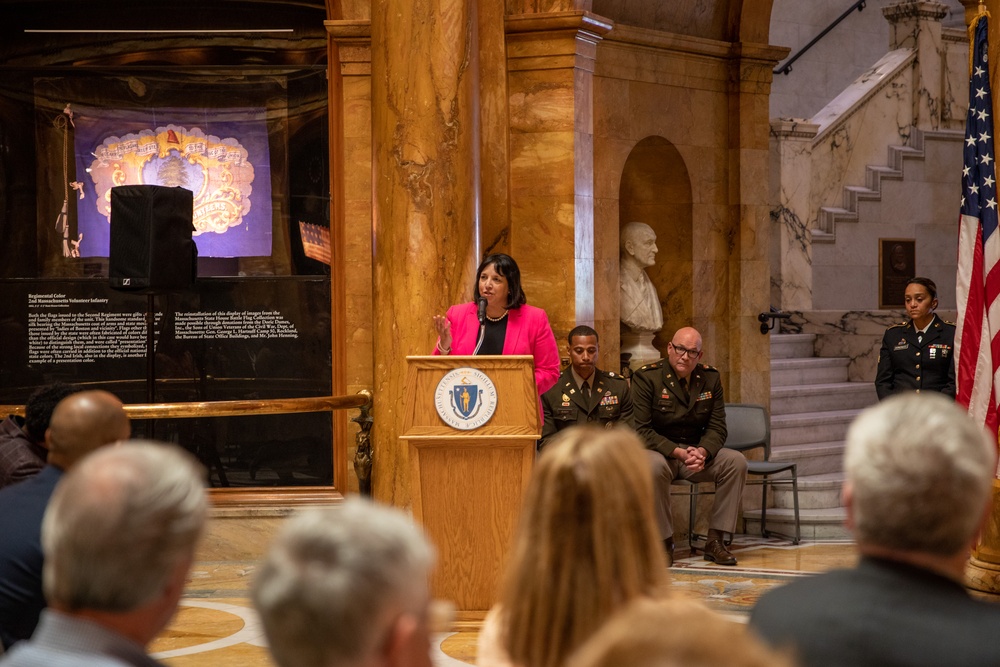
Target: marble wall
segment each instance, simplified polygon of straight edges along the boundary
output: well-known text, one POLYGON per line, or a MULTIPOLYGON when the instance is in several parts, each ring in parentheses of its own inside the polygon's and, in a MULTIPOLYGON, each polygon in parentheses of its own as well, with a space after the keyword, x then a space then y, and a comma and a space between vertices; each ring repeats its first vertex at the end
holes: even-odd
MULTIPOLYGON (((864 11, 853 11, 834 29, 796 60, 791 73, 776 75, 769 104, 771 118, 790 118, 803 119, 811 117, 889 50, 889 25, 882 14, 882 7, 898 4, 898 0, 869 0, 864 11)), ((771 13, 770 44, 790 47, 795 54, 846 10, 850 3, 845 1, 821 0, 806 2, 799 0, 775 0, 771 13)), ((943 0, 949 12, 942 22, 944 27, 964 29, 963 7, 959 0, 943 0)))
POLYGON ((915 239, 916 245, 916 274, 929 275, 938 282, 943 307, 953 307, 961 139, 967 95, 960 82, 967 81, 967 44, 964 32, 941 28, 941 20, 948 15, 946 6, 935 2, 897 3, 885 9, 894 48, 814 116, 803 121, 771 120, 771 197, 775 205, 771 213, 775 228, 771 248, 771 295, 774 305, 786 310, 879 309, 879 238, 915 239))
MULTIPOLYGON (((357 2, 344 4, 344 15, 327 23, 339 76, 332 86, 336 192, 342 196, 337 222, 344 238, 347 389, 375 388, 375 496, 402 506, 408 504, 406 457, 399 444, 396 403, 403 391, 404 356, 431 350, 433 343, 429 315, 468 297, 459 268, 479 251, 504 248, 517 258, 530 302, 546 309, 559 340, 575 323, 592 323, 602 335, 602 367, 618 368, 618 231, 627 219, 644 219, 659 232, 661 253, 654 277, 667 313, 666 340, 676 327, 693 324, 705 335, 706 360, 725 369, 730 400, 768 402, 767 338, 757 332, 756 314, 768 308, 768 202, 762 183, 766 175, 770 70, 785 51, 754 42, 741 43, 736 51, 730 42, 614 22, 603 16, 553 2, 508 2, 503 34, 506 58, 496 58, 496 17, 479 18, 463 0, 438 0, 432 5, 452 19, 434 27, 393 0, 391 12, 380 5, 367 14, 357 2), (403 49, 385 36, 399 33, 387 18, 394 11, 405 19, 410 47, 403 49), (431 49, 418 67, 412 56, 443 39, 462 48, 431 49), (506 76, 476 77, 477 67, 506 66, 506 76), (479 83, 461 93, 465 75, 479 83), (469 211, 463 202, 461 192, 473 194, 469 211), (474 249, 465 252, 467 231, 474 249)), ((732 23, 687 17, 709 32, 733 29, 732 23)), ((612 4, 609 9, 625 17, 629 8, 612 4)), ((756 35, 755 10, 747 28, 756 35)), ((641 22, 660 20, 640 13, 641 22)))
POLYGON ((766 134, 759 122, 767 114, 766 99, 771 73, 759 63, 779 56, 781 51, 767 50, 740 70, 745 77, 738 94, 734 94, 730 78, 733 72, 721 44, 689 39, 676 35, 617 25, 599 47, 595 83, 595 227, 617 229, 633 219, 648 223, 657 233, 659 250, 656 266, 648 270, 664 306, 664 329, 654 342, 662 353, 674 330, 691 323, 703 333, 706 361, 724 369, 732 399, 767 402, 769 383, 766 365, 753 362, 767 358, 767 341, 756 332, 755 316, 769 307, 766 288, 768 235, 766 190, 760 188, 767 162, 766 134), (731 111, 745 93, 740 115, 731 111))
MULTIPOLYGON (((815 354, 819 357, 845 357, 849 359, 848 380, 854 382, 874 382, 881 341, 887 327, 905 321, 906 317, 904 310, 815 310, 807 312, 790 312, 791 318, 780 323, 780 333, 804 333, 816 335, 815 354)), ((957 313, 954 309, 940 308, 937 313, 943 320, 954 322, 957 313)))
MULTIPOLYGON (((615 253, 607 252, 617 260, 617 230, 633 219, 647 223, 656 231, 659 250, 656 266, 646 270, 657 287, 664 310, 664 329, 654 343, 662 353, 673 331, 696 321, 705 338, 706 360, 726 366, 725 345, 717 334, 725 301, 718 298, 716 280, 701 282, 710 272, 707 265, 725 243, 726 231, 733 224, 727 205, 726 177, 727 163, 726 66, 720 58, 683 56, 665 34, 619 26, 601 45, 595 87, 595 172, 603 176, 595 181, 595 226, 614 230, 615 253), (695 247, 700 248, 699 267, 695 270, 695 247), (692 88, 680 95, 685 84, 692 88)), ((724 280, 728 272, 716 270, 724 280)))

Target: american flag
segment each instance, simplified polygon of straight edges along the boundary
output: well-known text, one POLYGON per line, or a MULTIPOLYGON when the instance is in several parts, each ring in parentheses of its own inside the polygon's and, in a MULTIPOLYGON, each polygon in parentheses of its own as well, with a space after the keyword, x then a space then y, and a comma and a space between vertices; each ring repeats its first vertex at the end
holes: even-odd
POLYGON ((970 414, 991 433, 997 434, 997 399, 1000 395, 1000 268, 1000 234, 998 230, 997 193, 995 175, 992 106, 987 55, 987 18, 981 15, 977 20, 972 47, 972 69, 970 77, 969 104, 965 135, 958 265, 956 285, 958 312, 955 347, 957 401, 968 408, 970 414))
POLYGON ((330 266, 331 260, 330 228, 299 221, 300 233, 303 245, 303 250, 305 255, 310 258, 324 263, 330 266))

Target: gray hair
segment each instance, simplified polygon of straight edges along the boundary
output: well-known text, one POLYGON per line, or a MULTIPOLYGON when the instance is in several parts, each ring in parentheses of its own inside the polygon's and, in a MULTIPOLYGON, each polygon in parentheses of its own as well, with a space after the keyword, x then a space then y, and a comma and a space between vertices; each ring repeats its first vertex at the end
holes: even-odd
POLYGON ((359 499, 349 499, 337 507, 304 511, 289 519, 276 538, 252 586, 253 601, 260 614, 273 657, 281 667, 319 667, 359 664, 375 652, 395 617, 402 612, 424 613, 428 600, 428 575, 434 559, 432 549, 420 529, 402 512, 359 499))
POLYGON ((995 461, 995 444, 991 445, 984 430, 952 401, 939 394, 918 394, 914 392, 895 396, 862 412, 848 430, 845 456, 846 477, 852 487, 854 528, 858 542, 901 551, 951 556, 968 547, 979 526, 992 485, 995 461))
POLYGON ((43 519, 41 539, 44 555, 43 586, 47 598, 72 610, 87 609, 115 612, 128 612, 157 597, 181 564, 191 559, 204 525, 207 509, 203 467, 188 453, 173 445, 149 441, 130 441, 118 446, 102 448, 81 460, 59 482, 43 519))

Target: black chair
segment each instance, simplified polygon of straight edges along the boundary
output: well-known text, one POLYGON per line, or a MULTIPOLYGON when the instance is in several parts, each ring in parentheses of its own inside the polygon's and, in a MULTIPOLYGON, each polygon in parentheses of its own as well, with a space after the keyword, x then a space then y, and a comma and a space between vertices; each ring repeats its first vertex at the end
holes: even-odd
MULTIPOLYGON (((797 476, 797 464, 793 462, 770 462, 770 429, 769 416, 763 406, 754 404, 726 404, 727 438, 724 447, 743 452, 758 448, 764 448, 764 461, 748 459, 748 484, 758 484, 762 486, 761 532, 764 537, 769 537, 772 533, 792 539, 793 544, 798 544, 801 538, 797 476), (770 485, 792 485, 795 533, 791 535, 766 530, 767 490, 770 485), (778 477, 772 477, 783 473, 789 474, 778 477)), ((689 496, 689 518, 688 541, 693 551, 695 539, 706 537, 694 531, 698 495, 715 494, 714 486, 711 490, 701 490, 698 484, 677 477, 671 484, 687 488, 686 491, 675 494, 689 496)))
POLYGON ((764 448, 764 460, 756 460, 748 459, 748 477, 747 484, 759 484, 762 488, 761 521, 761 532, 764 537, 769 537, 772 533, 791 538, 794 544, 798 544, 801 538, 799 503, 797 480, 797 464, 793 462, 774 462, 770 460, 771 450, 770 427, 769 416, 763 406, 752 404, 726 404, 726 418, 728 433, 725 447, 742 452, 758 448, 764 448), (794 517, 794 535, 787 535, 766 529, 768 486, 790 485, 792 490, 794 517), (773 476, 789 473, 778 477, 773 476))

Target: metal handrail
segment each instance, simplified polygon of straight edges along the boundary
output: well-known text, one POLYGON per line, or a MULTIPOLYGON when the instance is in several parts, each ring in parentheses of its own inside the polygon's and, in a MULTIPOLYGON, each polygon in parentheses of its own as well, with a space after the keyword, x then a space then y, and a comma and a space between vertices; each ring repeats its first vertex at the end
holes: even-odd
POLYGON ((856 10, 860 12, 865 8, 867 0, 858 0, 808 43, 793 55, 782 65, 773 70, 773 74, 783 74, 787 75, 792 69, 792 64, 849 15, 856 10))
MULTIPOLYGON (((122 406, 128 416, 134 419, 191 418, 238 416, 268 414, 283 414, 313 412, 323 412, 341 409, 360 408, 371 404, 370 392, 364 391, 355 395, 296 398, 283 398, 267 399, 164 403, 150 404, 129 404, 122 406)), ((0 405, 0 414, 15 414, 23 416, 24 405, 0 405)))
MULTIPOLYGON (((359 424, 359 430, 355 437, 357 448, 354 465, 359 479, 359 489, 363 495, 371 495, 372 450, 370 441, 372 393, 367 388, 354 395, 240 400, 158 403, 154 404, 127 404, 122 407, 130 419, 162 419, 246 416, 250 415, 322 412, 358 408, 361 414, 351 420, 359 424)), ((287 506, 328 502, 331 498, 341 496, 339 491, 317 487, 290 487, 286 488, 252 491, 248 489, 211 488, 214 504, 233 508, 243 506, 259 507, 271 503, 287 506)), ((14 414, 24 416, 24 405, 0 405, 0 415, 14 414)), ((224 474, 220 471, 220 478, 224 479, 224 474)))

